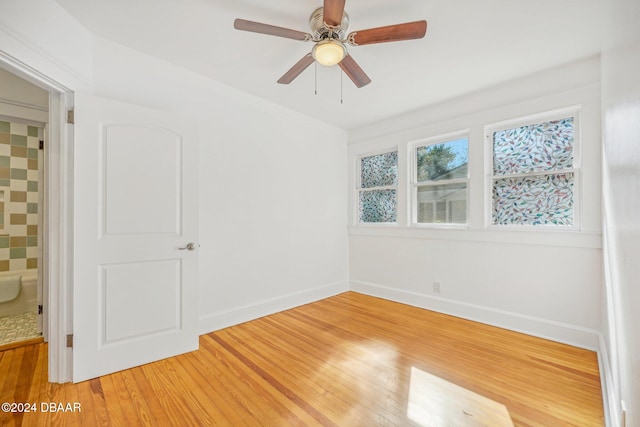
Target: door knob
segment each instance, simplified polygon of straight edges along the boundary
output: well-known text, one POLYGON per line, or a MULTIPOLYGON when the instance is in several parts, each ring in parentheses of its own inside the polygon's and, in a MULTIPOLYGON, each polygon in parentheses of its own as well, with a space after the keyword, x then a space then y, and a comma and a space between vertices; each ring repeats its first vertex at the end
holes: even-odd
POLYGON ((188 242, 184 247, 180 247, 177 249, 182 250, 187 250, 192 251, 196 249, 196 244, 192 242, 188 242))

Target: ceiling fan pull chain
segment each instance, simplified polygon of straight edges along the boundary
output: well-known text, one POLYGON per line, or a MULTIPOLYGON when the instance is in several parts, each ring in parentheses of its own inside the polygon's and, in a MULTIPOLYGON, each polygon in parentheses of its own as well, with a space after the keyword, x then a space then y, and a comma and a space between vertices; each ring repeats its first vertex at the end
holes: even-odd
POLYGON ((317 95, 317 62, 314 62, 314 77, 315 83, 314 81, 315 87, 314 92, 315 90, 315 95, 317 95))
POLYGON ((343 75, 344 73, 342 69, 341 68, 340 75, 340 103, 343 104, 343 75))

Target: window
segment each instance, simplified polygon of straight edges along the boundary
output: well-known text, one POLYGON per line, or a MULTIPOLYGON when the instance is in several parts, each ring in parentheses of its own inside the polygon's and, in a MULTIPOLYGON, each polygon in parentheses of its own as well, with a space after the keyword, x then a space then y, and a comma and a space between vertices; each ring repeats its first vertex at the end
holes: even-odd
POLYGON ((397 221, 397 212, 398 156, 397 151, 385 153, 360 158, 360 179, 358 191, 359 209, 359 223, 393 223, 397 221))
POLYGON ((429 224, 467 224, 468 158, 468 137, 457 139, 417 146, 413 151, 414 163, 414 168, 412 181, 414 206, 414 222, 429 224))
POLYGON ((492 207, 491 220, 493 225, 574 226, 574 189, 575 183, 576 115, 565 114, 562 118, 503 129, 497 129, 490 133, 492 152, 492 207))

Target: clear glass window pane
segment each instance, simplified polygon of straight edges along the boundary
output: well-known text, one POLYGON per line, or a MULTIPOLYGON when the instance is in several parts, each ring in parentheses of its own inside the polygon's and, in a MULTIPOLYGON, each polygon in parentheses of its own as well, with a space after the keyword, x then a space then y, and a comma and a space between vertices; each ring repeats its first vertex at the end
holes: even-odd
POLYGON ((359 191, 359 218, 360 222, 376 223, 383 222, 396 222, 397 219, 396 210, 397 197, 395 188, 394 189, 381 190, 359 191))
POLYGON ((391 152, 378 155, 363 157, 361 160, 361 188, 368 188, 388 186, 396 186, 398 181, 398 152, 391 152))
POLYGON ((417 204, 418 208, 417 223, 467 223, 467 183, 458 183, 452 184, 421 186, 417 187, 417 204))
POLYGON ((517 174, 573 168, 574 126, 574 119, 570 117, 561 120, 557 120, 495 132, 493 136, 493 153, 494 175, 517 174))
POLYGON ((432 145, 416 147, 417 181, 422 182, 436 180, 443 180, 461 178, 467 178, 468 174, 468 138, 464 138, 453 141, 432 145))
POLYGON ((493 224, 504 225, 557 225, 572 226, 574 217, 573 198, 574 176, 572 172, 567 174, 559 174, 500 179, 494 181, 493 190, 493 211, 492 218, 493 224))

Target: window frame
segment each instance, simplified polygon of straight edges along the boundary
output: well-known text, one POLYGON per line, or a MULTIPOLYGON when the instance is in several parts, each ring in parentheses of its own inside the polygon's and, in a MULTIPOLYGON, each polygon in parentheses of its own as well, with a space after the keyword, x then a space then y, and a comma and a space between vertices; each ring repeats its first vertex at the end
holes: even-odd
POLYGON ((400 199, 399 195, 400 189, 400 177, 401 173, 400 164, 400 151, 398 147, 394 146, 358 154, 355 156, 356 166, 355 170, 356 174, 355 181, 354 214, 354 219, 353 223, 358 226, 384 227, 395 226, 399 226, 400 212, 400 199), (360 192, 380 191, 378 190, 396 190, 396 220, 393 222, 364 222, 360 220, 360 192), (398 158, 397 169, 397 181, 396 185, 362 188, 362 159, 368 157, 392 153, 395 152, 398 158))
POLYGON ((410 142, 407 146, 408 150, 409 165, 407 172, 409 176, 409 180, 407 188, 410 194, 408 195, 410 215, 410 226, 418 228, 445 228, 466 229, 470 228, 470 206, 471 162, 469 158, 470 152, 469 145, 471 140, 470 131, 467 129, 463 130, 429 137, 410 142), (417 159, 417 148, 447 143, 464 138, 467 140, 467 177, 444 180, 432 181, 424 181, 418 182, 417 159), (418 222, 418 216, 419 204, 417 198, 418 188, 451 184, 458 184, 460 183, 466 184, 465 192, 466 210, 466 223, 438 223, 434 222, 430 223, 426 223, 418 222))
POLYGON ((559 109, 490 124, 484 126, 485 147, 485 168, 486 172, 485 189, 485 228, 493 230, 529 230, 561 232, 566 231, 579 231, 581 227, 581 199, 580 172, 581 166, 580 147, 581 143, 580 122, 581 109, 579 105, 559 109), (573 174, 573 225, 567 225, 543 224, 539 225, 517 224, 493 224, 493 189, 494 181, 502 179, 530 177, 554 175, 573 174), (559 120, 573 118, 574 137, 573 148, 573 167, 569 168, 516 174, 494 175, 493 136, 495 132, 533 125, 550 121, 559 120))

